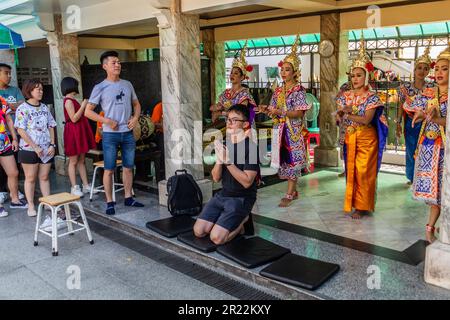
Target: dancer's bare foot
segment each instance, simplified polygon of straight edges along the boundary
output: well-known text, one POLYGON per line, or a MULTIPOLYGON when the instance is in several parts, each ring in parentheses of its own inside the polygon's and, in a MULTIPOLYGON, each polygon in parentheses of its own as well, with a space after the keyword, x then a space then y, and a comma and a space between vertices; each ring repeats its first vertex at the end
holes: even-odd
POLYGON ((359 210, 355 210, 351 215, 351 218, 355 220, 359 220, 362 219, 363 215, 363 212, 359 210))
POLYGON ((436 229, 437 228, 430 226, 428 223, 426 226, 426 241, 430 243, 430 244, 434 242, 434 241, 438 239, 436 238, 434 233, 436 229))
POLYGON ((294 195, 293 194, 289 194, 287 193, 281 200, 279 204, 279 207, 288 207, 294 199, 294 195))

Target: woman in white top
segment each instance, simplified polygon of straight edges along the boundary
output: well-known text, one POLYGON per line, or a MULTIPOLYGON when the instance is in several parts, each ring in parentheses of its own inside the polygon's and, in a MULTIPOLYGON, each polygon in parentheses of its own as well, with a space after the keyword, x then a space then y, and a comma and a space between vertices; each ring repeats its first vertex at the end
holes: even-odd
POLYGON ((22 91, 27 100, 17 108, 16 114, 15 127, 21 137, 19 148, 18 161, 22 164, 25 175, 25 192, 28 205, 28 216, 36 216, 34 200, 35 186, 36 179, 39 177, 40 188, 43 196, 50 196, 50 189, 49 174, 55 153, 56 149, 54 127, 56 127, 56 123, 48 107, 41 102, 43 94, 43 85, 39 80, 35 79, 25 81, 22 91))

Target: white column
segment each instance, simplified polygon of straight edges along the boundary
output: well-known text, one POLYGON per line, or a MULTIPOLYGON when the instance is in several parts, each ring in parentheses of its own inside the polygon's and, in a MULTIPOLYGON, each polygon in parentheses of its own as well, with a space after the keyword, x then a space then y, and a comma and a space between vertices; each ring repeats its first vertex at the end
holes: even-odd
MULTIPOLYGON (((202 124, 201 81, 200 48, 200 31, 198 15, 187 15, 181 13, 180 0, 173 0, 168 7, 164 2, 155 13, 159 23, 160 37, 161 82, 164 125, 165 161, 166 178, 174 175, 176 170, 185 169, 195 177, 203 192, 205 202, 212 196, 212 183, 208 180, 204 180, 204 173, 202 157, 203 150, 202 145, 202 124)), ((160 194, 160 203, 166 205, 166 182, 162 181, 159 186, 160 194)))
POLYGON ((69 76, 77 79, 80 83, 79 91, 81 96, 81 74, 78 44, 78 39, 76 35, 63 35, 62 28, 62 20, 61 15, 54 15, 54 21, 55 31, 51 32, 48 32, 47 37, 49 47, 51 64, 55 116, 57 124, 58 149, 60 155, 64 155, 64 150, 63 131, 64 127, 63 98, 60 85, 63 78, 69 76))

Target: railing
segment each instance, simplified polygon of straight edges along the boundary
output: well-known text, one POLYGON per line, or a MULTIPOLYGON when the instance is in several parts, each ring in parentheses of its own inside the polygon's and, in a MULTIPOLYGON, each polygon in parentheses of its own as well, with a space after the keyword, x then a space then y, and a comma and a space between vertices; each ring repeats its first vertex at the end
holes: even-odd
MULTIPOLYGON (((399 92, 398 92, 401 81, 378 81, 373 88, 381 98, 385 105, 385 110, 389 129, 388 134, 386 149, 388 150, 401 151, 405 151, 405 141, 403 135, 398 139, 396 135, 396 130, 397 124, 395 121, 399 116, 399 92)), ((409 81, 409 79, 403 78, 404 81, 409 81)))
MULTIPOLYGON (((409 77, 403 77, 399 80, 395 81, 387 81, 387 80, 375 82, 372 86, 385 104, 386 115, 389 128, 389 132, 387 142, 387 150, 404 151, 405 149, 405 141, 403 136, 399 138, 396 137, 396 125, 395 121, 398 117, 398 107, 399 103, 398 96, 398 91, 401 81, 410 81, 409 77)), ((256 102, 262 104, 268 101, 260 101, 262 97, 263 100, 266 95, 266 91, 270 88, 269 82, 259 82, 245 82, 244 84, 248 86, 255 97, 256 102)), ((313 93, 320 101, 320 82, 302 82, 301 84, 307 91, 313 93)))

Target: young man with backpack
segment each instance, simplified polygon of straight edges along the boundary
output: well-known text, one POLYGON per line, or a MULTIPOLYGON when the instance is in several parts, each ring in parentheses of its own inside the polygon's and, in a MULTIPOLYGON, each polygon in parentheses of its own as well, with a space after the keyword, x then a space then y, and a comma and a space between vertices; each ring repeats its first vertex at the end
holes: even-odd
POLYGON ((256 178, 259 171, 258 152, 257 146, 248 136, 245 132, 251 129, 249 121, 249 110, 247 106, 241 105, 234 105, 229 109, 227 119, 227 141, 226 145, 216 140, 215 145, 216 163, 211 173, 215 182, 222 181, 222 190, 215 195, 206 205, 194 224, 194 234, 200 238, 209 235, 212 242, 217 245, 221 245, 230 241, 244 230, 244 225, 247 221, 256 200, 257 190, 256 178))

